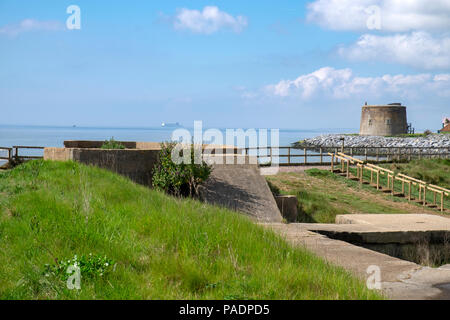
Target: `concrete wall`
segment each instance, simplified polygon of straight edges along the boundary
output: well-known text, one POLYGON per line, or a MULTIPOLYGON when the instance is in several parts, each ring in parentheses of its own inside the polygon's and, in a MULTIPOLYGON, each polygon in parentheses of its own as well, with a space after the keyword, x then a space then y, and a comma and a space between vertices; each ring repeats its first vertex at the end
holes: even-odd
MULTIPOLYGON (((117 150, 103 149, 99 149, 104 141, 64 141, 66 148, 44 148, 44 159, 56 161, 76 161, 85 164, 104 168, 125 176, 137 183, 147 186, 152 186, 152 172, 159 159, 160 143, 150 142, 122 142, 128 149, 117 150)), ((247 164, 252 163, 257 164, 256 158, 240 156, 228 156, 233 159, 235 163, 247 164), (238 158, 243 161, 238 163, 238 158)), ((223 164, 234 163, 226 160, 227 156, 220 156, 210 156, 213 159, 220 157, 223 164)))
POLYGON ((363 106, 362 109, 360 131, 360 135, 386 136, 402 134, 407 134, 407 121, 406 106, 363 106))
MULTIPOLYGON (((101 148, 105 141, 91 141, 75 140, 73 141, 64 141, 64 146, 67 148, 87 148, 92 149, 97 148, 101 148)), ((156 150, 160 150, 160 143, 156 142, 138 142, 120 141, 116 141, 124 145, 128 149, 133 149, 156 150)))
POLYGON ((52 148, 54 147, 48 148, 48 147, 44 149, 44 160, 63 161, 67 161, 72 160, 72 150, 74 149, 60 148, 52 148))
POLYGON ((152 186, 152 171, 159 158, 159 150, 139 150, 135 149, 117 150, 89 149, 85 148, 44 148, 44 160, 65 161, 73 160, 84 164, 91 165, 110 170, 127 177, 137 183, 147 186, 152 186))

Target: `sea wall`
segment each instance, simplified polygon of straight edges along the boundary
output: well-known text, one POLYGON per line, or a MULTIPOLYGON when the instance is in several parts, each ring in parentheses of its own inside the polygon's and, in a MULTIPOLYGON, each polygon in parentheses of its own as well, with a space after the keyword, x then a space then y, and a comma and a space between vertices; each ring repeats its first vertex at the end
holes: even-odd
POLYGON ((342 144, 342 137, 344 140, 344 144, 346 148, 370 148, 410 148, 411 153, 415 154, 420 153, 435 153, 437 154, 450 152, 450 134, 432 134, 426 137, 416 137, 414 138, 398 137, 366 136, 335 134, 329 134, 325 135, 321 135, 313 138, 306 139, 295 144, 296 147, 319 148, 323 148, 325 152, 328 149, 341 148, 342 144))

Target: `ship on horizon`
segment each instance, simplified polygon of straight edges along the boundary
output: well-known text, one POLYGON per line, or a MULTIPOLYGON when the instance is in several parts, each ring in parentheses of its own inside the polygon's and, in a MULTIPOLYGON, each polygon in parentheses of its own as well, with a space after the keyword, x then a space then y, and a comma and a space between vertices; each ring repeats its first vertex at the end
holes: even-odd
POLYGON ((161 127, 167 127, 171 128, 176 127, 181 127, 181 124, 179 122, 173 123, 168 123, 162 122, 161 125, 161 127))

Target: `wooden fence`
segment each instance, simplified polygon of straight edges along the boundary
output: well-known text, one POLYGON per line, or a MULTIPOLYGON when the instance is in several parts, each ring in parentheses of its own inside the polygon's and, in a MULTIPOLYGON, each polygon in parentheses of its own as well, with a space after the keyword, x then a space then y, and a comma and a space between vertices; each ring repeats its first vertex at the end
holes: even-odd
POLYGON ((44 157, 40 155, 27 155, 21 154, 20 155, 19 150, 43 150, 44 148, 45 147, 31 146, 13 146, 12 148, 8 147, 0 147, 0 151, 5 151, 7 152, 7 156, 2 156, 0 153, 0 160, 5 160, 9 162, 12 162, 13 160, 20 161, 24 161, 36 159, 41 159, 44 157))
POLYGON ((328 165, 333 162, 334 164, 337 159, 332 160, 330 154, 331 152, 335 154, 341 152, 362 161, 376 163, 399 161, 410 161, 414 159, 433 158, 442 158, 446 159, 450 158, 450 148, 418 148, 408 147, 404 148, 390 147, 355 147, 333 148, 314 148, 316 147, 302 148, 285 146, 276 148, 272 147, 245 148, 245 155, 252 155, 257 157, 259 162, 263 160, 268 163, 272 163, 277 157, 280 166, 313 165, 328 165))
POLYGON ((350 165, 356 166, 357 169, 355 178, 362 184, 364 181, 364 172, 365 170, 370 172, 370 178, 367 182, 378 190, 384 190, 389 192, 393 195, 401 196, 406 198, 410 201, 412 201, 412 188, 416 186, 418 193, 418 199, 415 199, 424 206, 428 206, 434 208, 438 208, 442 213, 446 210, 444 202, 444 198, 450 196, 450 190, 426 182, 400 173, 395 173, 394 171, 372 164, 342 153, 329 153, 328 155, 333 159, 330 171, 335 172, 335 168, 348 178, 351 178, 350 165), (380 176, 387 176, 385 188, 380 183, 380 176), (396 193, 395 182, 401 182, 401 188, 397 187, 402 191, 396 193), (427 193, 433 193, 432 202, 427 202, 427 193), (341 163, 336 166, 334 164, 334 160, 341 163))

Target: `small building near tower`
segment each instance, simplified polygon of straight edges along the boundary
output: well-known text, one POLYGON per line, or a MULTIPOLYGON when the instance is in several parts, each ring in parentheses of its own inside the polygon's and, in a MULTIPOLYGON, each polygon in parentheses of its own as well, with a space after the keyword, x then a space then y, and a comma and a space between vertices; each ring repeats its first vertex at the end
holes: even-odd
POLYGON ((450 132, 450 118, 445 117, 442 122, 442 129, 438 131, 438 133, 445 132, 450 132))
POLYGON ((408 133, 408 128, 406 106, 402 106, 401 103, 393 103, 386 105, 366 105, 362 107, 362 111, 360 127, 360 135, 367 136, 390 136, 408 133))
POLYGON ((438 131, 438 133, 445 132, 450 132, 450 118, 444 118, 442 122, 442 129, 438 131))

